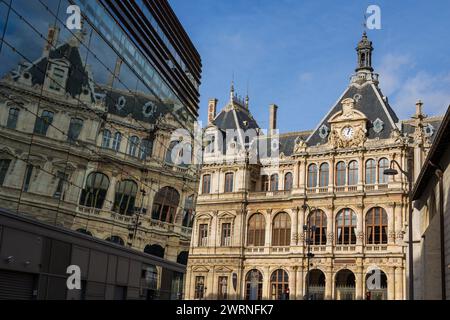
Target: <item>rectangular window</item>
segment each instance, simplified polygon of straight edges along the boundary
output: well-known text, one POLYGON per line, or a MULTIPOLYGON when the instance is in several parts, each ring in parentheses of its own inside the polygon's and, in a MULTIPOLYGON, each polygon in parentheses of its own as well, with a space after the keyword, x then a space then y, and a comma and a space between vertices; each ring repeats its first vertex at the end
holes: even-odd
POLYGON ((58 183, 53 197, 57 199, 61 199, 62 196, 64 191, 64 185, 65 183, 68 179, 68 175, 63 172, 58 171, 57 175, 58 179, 58 183))
POLYGON ((7 128, 12 129, 14 129, 13 130, 17 128, 17 124, 20 110, 16 108, 11 108, 9 111, 9 113, 7 123, 7 128))
POLYGON ((53 74, 52 74, 49 87, 50 87, 50 89, 60 92, 65 86, 63 84, 63 83, 65 76, 65 70, 60 68, 54 67, 53 70, 53 74))
POLYGON ((201 247, 206 247, 208 244, 208 225, 206 224, 200 224, 199 227, 199 233, 198 246, 201 247))
POLYGON ((83 120, 81 119, 76 118, 72 118, 70 122, 68 133, 68 140, 72 142, 76 141, 79 137, 80 134, 83 127, 83 120))
POLYGON ((267 175, 263 175, 262 178, 262 191, 265 192, 269 191, 269 177, 267 175))
POLYGON ((0 186, 3 186, 6 176, 7 173, 11 162, 11 160, 3 159, 1 160, 0 161, 0 186))
POLYGON ((211 192, 211 176, 209 175, 204 175, 203 177, 202 190, 202 194, 210 194, 211 192))
POLYGON ((35 124, 34 133, 46 136, 49 126, 53 123, 54 113, 49 111, 43 111, 40 117, 37 118, 35 124))
POLYGON ((226 247, 231 246, 231 223, 224 223, 222 224, 221 241, 221 246, 225 246, 226 247))
POLYGON ((28 192, 30 186, 32 174, 33 172, 33 165, 29 164, 26 168, 25 177, 23 188, 23 192, 28 192))
POLYGON ((232 173, 227 173, 225 176, 225 193, 229 193, 233 192, 233 182, 234 174, 232 173))
POLYGON ((203 299, 204 297, 205 283, 205 277, 203 276, 196 276, 195 281, 195 294, 194 299, 203 299))
POLYGON ((226 276, 220 276, 218 279, 218 300, 227 300, 228 296, 227 297, 228 285, 228 277, 226 276))

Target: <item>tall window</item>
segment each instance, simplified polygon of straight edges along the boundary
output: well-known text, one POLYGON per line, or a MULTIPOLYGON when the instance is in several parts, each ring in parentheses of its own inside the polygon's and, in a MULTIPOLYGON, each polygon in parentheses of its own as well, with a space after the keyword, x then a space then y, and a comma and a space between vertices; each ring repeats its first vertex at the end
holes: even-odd
POLYGON ((101 147, 104 148, 110 148, 111 136, 111 131, 110 131, 106 129, 102 131, 102 142, 101 147))
POLYGON ((225 176, 225 189, 224 187, 225 193, 229 193, 233 192, 233 186, 234 174, 232 173, 226 173, 225 176))
POLYGON ((228 289, 228 277, 226 276, 219 276, 218 281, 218 300, 226 300, 228 297, 227 293, 228 289))
POLYGON ((142 160, 145 160, 152 155, 153 144, 153 140, 143 139, 141 145, 139 158, 142 160))
MULTIPOLYGON (((116 132, 114 136, 114 138, 112 144, 112 149, 118 152, 120 151, 120 149, 122 138, 122 134, 120 132, 116 132)), ((108 146, 109 148, 109 144, 108 142, 108 146)))
POLYGON ((309 225, 311 226, 315 226, 315 230, 312 233, 312 238, 311 236, 312 244, 313 245, 326 245, 327 237, 326 239, 327 227, 327 218, 325 214, 322 210, 315 210, 310 214, 309 219, 309 225))
POLYGON ((9 111, 7 123, 7 128, 11 129, 15 129, 17 128, 17 124, 20 111, 18 108, 10 108, 9 111))
POLYGON ((269 191, 269 179, 268 175, 263 175, 262 178, 262 191, 265 192, 269 191))
POLYGON ((278 174, 273 174, 271 177, 270 187, 270 191, 278 191, 278 188, 279 178, 278 174))
POLYGON ((290 246, 291 230, 291 220, 289 214, 283 212, 276 215, 273 220, 272 237, 272 246, 290 246))
POLYGON ((289 288, 289 278, 288 273, 284 270, 280 269, 278 270, 277 270, 272 273, 270 285, 271 285, 270 295, 272 300, 286 300, 286 295, 289 288))
POLYGON ((324 163, 320 165, 319 183, 319 187, 328 187, 329 183, 329 165, 328 163, 324 163))
POLYGON ((375 160, 371 159, 370 159, 366 161, 365 176, 366 184, 372 185, 375 184, 376 180, 376 164, 375 160))
POLYGON ((178 207, 180 200, 180 196, 177 190, 171 187, 163 187, 155 196, 152 212, 152 219, 170 223, 173 223, 178 207))
POLYGON ((135 206, 135 202, 138 188, 136 183, 130 180, 126 180, 121 182, 117 185, 116 190, 115 198, 113 211, 117 212, 123 215, 130 215, 134 214, 135 206))
POLYGON ((250 218, 248 222, 247 245, 250 246, 261 247, 265 245, 265 219, 263 215, 258 213, 256 214, 255 214, 250 218))
POLYGON ((379 160, 378 180, 378 183, 381 184, 387 184, 389 180, 389 176, 385 175, 384 172, 387 169, 389 169, 389 163, 388 159, 384 158, 383 158, 379 160))
POLYGON ((210 194, 211 192, 211 175, 205 175, 203 176, 202 187, 202 194, 210 194))
POLYGON ((345 186, 346 184, 346 166, 344 162, 338 162, 336 166, 336 186, 345 186))
POLYGON ((195 196, 193 194, 186 199, 184 209, 182 224, 183 227, 188 227, 192 228, 193 220, 194 204, 194 200, 195 196))
POLYGON ((388 240, 388 219, 387 214, 384 209, 379 207, 374 208, 370 209, 366 216, 366 224, 367 240, 367 244, 387 244, 388 240))
POLYGON ((293 176, 291 172, 285 174, 284 185, 284 190, 287 191, 291 191, 293 187, 293 176))
POLYGON ((68 179, 68 174, 64 173, 65 172, 58 171, 57 174, 57 178, 58 180, 56 189, 54 193, 53 197, 60 200, 64 192, 64 184, 68 179))
POLYGON ((102 209, 106 196, 107 191, 109 187, 109 180, 107 176, 101 173, 95 172, 90 174, 87 178, 85 187, 82 192, 80 201, 80 205, 81 205, 93 208, 102 209))
POLYGON ((336 231, 337 237, 336 244, 341 245, 356 244, 356 237, 357 217, 353 210, 349 209, 342 209, 338 214, 336 218, 336 231))
POLYGON ((205 277, 203 276, 196 276, 195 279, 195 292, 194 299, 202 299, 204 298, 205 286, 205 277))
POLYGON ((226 247, 231 246, 231 223, 222 223, 221 238, 221 246, 225 246, 226 247))
POLYGON ((307 187, 309 188, 313 188, 317 187, 317 172, 318 174, 317 165, 315 164, 311 164, 308 168, 308 178, 307 187))
POLYGON ((351 161, 349 165, 348 180, 348 185, 350 186, 354 186, 358 184, 359 170, 358 162, 356 161, 351 161))
POLYGON ((245 297, 246 300, 262 300, 263 281, 263 277, 262 273, 258 270, 256 269, 252 269, 254 270, 249 271, 246 276, 245 281, 246 288, 245 297))
POLYGON ((72 118, 70 121, 70 123, 68 133, 68 140, 72 142, 76 141, 79 137, 80 134, 83 127, 83 120, 78 118, 72 118))
POLYGON ((28 192, 31 182, 31 180, 34 169, 33 165, 29 164, 26 167, 25 177, 23 186, 23 190, 24 192, 28 192))
POLYGON ((198 242, 198 246, 201 247, 206 247, 208 244, 208 224, 200 224, 199 227, 198 242))
POLYGON ((11 161, 12 160, 6 159, 1 159, 0 162, 0 186, 3 186, 6 176, 7 172, 8 172, 11 161))
POLYGON ((49 111, 43 111, 40 117, 37 118, 35 124, 34 133, 41 135, 46 135, 49 127, 52 124, 54 116, 54 113, 49 111))
POLYGON ((137 152, 139 145, 139 138, 136 136, 132 136, 129 141, 129 143, 128 154, 133 157, 136 157, 137 152))

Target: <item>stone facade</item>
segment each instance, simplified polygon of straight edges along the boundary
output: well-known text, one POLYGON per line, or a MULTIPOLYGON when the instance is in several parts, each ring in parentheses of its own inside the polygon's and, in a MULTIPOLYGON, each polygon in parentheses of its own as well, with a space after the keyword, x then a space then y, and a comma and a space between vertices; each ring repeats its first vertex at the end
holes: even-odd
MULTIPOLYGON (((426 118, 422 112, 422 103, 418 103, 416 113, 412 120, 400 121, 379 88, 378 79, 371 66, 372 44, 365 34, 358 47, 358 69, 348 88, 315 130, 277 135, 272 129, 265 137, 250 113, 248 99, 244 102, 236 98, 233 87, 230 100, 218 115, 209 116, 210 122, 204 133, 212 138, 205 152, 190 251, 185 292, 188 299, 317 299, 364 299, 369 292, 371 299, 403 300, 406 296, 406 234, 408 203, 408 183, 405 176, 388 176, 383 174, 394 159, 411 174, 421 167, 441 118, 426 118), (275 159, 252 161, 249 151, 254 143, 268 140, 275 144, 279 152, 275 159), (367 285, 375 267, 378 271, 379 285, 373 288, 367 285), (230 128, 239 131, 234 139, 221 139, 230 128), (244 132, 255 132, 254 140, 246 138, 244 132)), ((276 119, 276 108, 271 107, 271 119, 276 119)), ((215 106, 216 100, 211 100, 211 105, 215 106)))

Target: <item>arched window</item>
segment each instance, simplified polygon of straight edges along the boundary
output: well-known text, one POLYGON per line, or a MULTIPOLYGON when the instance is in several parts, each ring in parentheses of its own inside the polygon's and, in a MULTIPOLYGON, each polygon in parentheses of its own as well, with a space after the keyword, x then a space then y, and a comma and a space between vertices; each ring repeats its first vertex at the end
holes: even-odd
POLYGON ((325 213, 321 210, 315 210, 310 214, 309 219, 309 225, 315 227, 314 231, 312 233, 312 245, 326 245, 327 238, 327 218, 325 213))
POLYGON ((139 138, 136 136, 132 136, 129 141, 129 145, 128 154, 133 157, 136 157, 137 151, 139 147, 139 138))
POLYGON ((117 236, 111 236, 106 239, 106 241, 117 244, 123 246, 125 245, 125 243, 123 239, 121 237, 117 236))
POLYGON ((293 187, 293 174, 289 172, 285 174, 284 185, 284 190, 287 191, 291 191, 293 187))
POLYGON ((353 210, 347 208, 340 211, 336 218, 336 233, 337 237, 336 240, 336 244, 343 245, 356 244, 356 237, 357 217, 353 210))
POLYGON ((152 245, 147 245, 144 249, 144 253, 148 254, 162 258, 164 258, 165 253, 165 249, 161 246, 156 244, 152 245))
POLYGON ((7 123, 7 128, 11 129, 15 129, 17 128, 17 124, 20 111, 18 108, 10 108, 9 111, 7 123))
POLYGON ((320 165, 319 183, 319 187, 328 187, 329 183, 329 165, 328 163, 324 163, 320 165))
POLYGON ((90 174, 87 178, 85 187, 82 192, 80 200, 80 205, 93 208, 101 209, 103 206, 108 188, 109 188, 109 180, 107 176, 101 173, 96 172, 90 174))
POLYGON ((313 188, 317 187, 317 173, 318 175, 317 165, 315 164, 311 164, 308 168, 308 178, 307 187, 309 188, 313 188))
POLYGON ((187 265, 189 252, 187 251, 182 251, 178 254, 177 259, 177 263, 185 265, 187 265))
POLYGON ((183 227, 188 227, 192 228, 193 222, 194 202, 194 195, 191 195, 186 199, 184 209, 182 224, 183 227))
POLYGON ((202 184, 202 194, 210 194, 211 192, 211 175, 203 175, 202 184))
POLYGON ((274 174, 271 176, 270 187, 270 191, 278 191, 278 188, 279 178, 278 174, 274 174))
POLYGON ((376 164, 375 160, 371 159, 370 159, 366 161, 365 176, 366 184, 372 185, 376 183, 376 164))
POLYGON ((92 233, 85 229, 77 229, 76 231, 79 233, 90 236, 92 236, 92 233))
POLYGON ((104 148, 110 148, 111 135, 111 131, 110 131, 106 129, 102 131, 102 142, 101 147, 104 148))
POLYGON ((336 166, 336 186, 345 186, 346 184, 346 166, 344 162, 338 162, 336 166))
POLYGON ((291 220, 289 214, 284 212, 276 215, 273 220, 272 235, 272 246, 289 246, 291 237, 291 220))
POLYGON ((389 169, 389 163, 388 159, 384 158, 383 158, 379 160, 378 179, 378 183, 381 184, 387 184, 389 180, 389 176, 385 175, 384 172, 387 169, 389 169))
POLYGON ((258 213, 256 214, 255 214, 250 218, 248 222, 247 245, 250 246, 261 247, 265 245, 265 219, 263 215, 258 213))
POLYGON ((118 152, 120 149, 122 138, 122 134, 120 132, 116 132, 114 136, 113 142, 112 145, 112 149, 118 152))
POLYGON ((137 184, 133 181, 129 180, 126 180, 119 183, 116 187, 115 200, 114 204, 113 211, 117 212, 123 215, 133 215, 135 208, 135 202, 138 188, 137 184))
POLYGON ((350 186, 354 186, 358 184, 359 170, 358 162, 356 161, 351 161, 349 164, 348 181, 348 185, 350 186))
POLYGON ((155 196, 152 212, 152 219, 170 223, 173 223, 177 210, 180 200, 180 196, 177 190, 171 187, 163 187, 155 196))
POLYGON ((285 270, 279 269, 272 273, 270 284, 271 285, 270 294, 272 300, 287 300, 287 295, 289 287, 289 278, 288 274, 285 270))
POLYGON ((82 119, 78 118, 72 118, 70 121, 68 133, 67 135, 68 141, 73 142, 77 140, 78 140, 82 130, 84 121, 82 119))
POLYGON ((247 300, 262 300, 263 282, 263 276, 261 272, 259 270, 253 269, 246 274, 245 283, 246 287, 245 298, 247 300))
POLYGON ((143 140, 142 141, 140 150, 140 154, 139 158, 142 160, 145 160, 152 155, 153 147, 153 141, 151 140, 145 139, 143 140))
POLYGON ((382 208, 376 207, 369 210, 366 216, 366 228, 367 244, 387 244, 388 240, 388 217, 386 211, 382 208))
POLYGON ((268 175, 263 175, 262 178, 262 182, 261 187, 263 192, 265 192, 269 191, 269 179, 268 175))
POLYGON ((232 173, 226 173, 225 176, 225 184, 224 191, 225 193, 229 193, 233 192, 234 174, 232 173))

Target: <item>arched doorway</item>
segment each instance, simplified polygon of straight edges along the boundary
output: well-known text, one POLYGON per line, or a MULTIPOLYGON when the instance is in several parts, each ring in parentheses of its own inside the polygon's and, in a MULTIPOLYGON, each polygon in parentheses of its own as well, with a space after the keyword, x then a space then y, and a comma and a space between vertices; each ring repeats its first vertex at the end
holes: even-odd
POLYGON ((272 274, 270 281, 270 295, 272 300, 288 300, 289 298, 289 277, 288 273, 284 270, 283 269, 279 269, 275 271, 272 274))
POLYGON ((309 285, 307 289, 305 286, 305 293, 306 299, 313 300, 324 300, 325 298, 325 290, 326 280, 325 275, 321 270, 317 269, 313 270, 311 270, 307 276, 306 279, 305 283, 308 283, 308 277, 309 279, 309 285))
POLYGON ((162 258, 164 258, 165 252, 165 250, 162 246, 155 244, 153 245, 148 245, 144 248, 144 252, 147 254, 148 254, 162 258))
POLYGON ((247 273, 245 281, 246 288, 245 293, 245 299, 248 300, 262 300, 263 279, 263 275, 262 274, 259 270, 255 269, 253 269, 247 273))
POLYGON ((382 270, 378 269, 372 269, 367 273, 365 281, 366 287, 366 300, 388 300, 387 291, 387 276, 382 270))
POLYGON ((356 279, 354 273, 347 269, 345 269, 338 272, 335 277, 335 300, 355 300, 355 296, 356 292, 355 287, 356 279))

